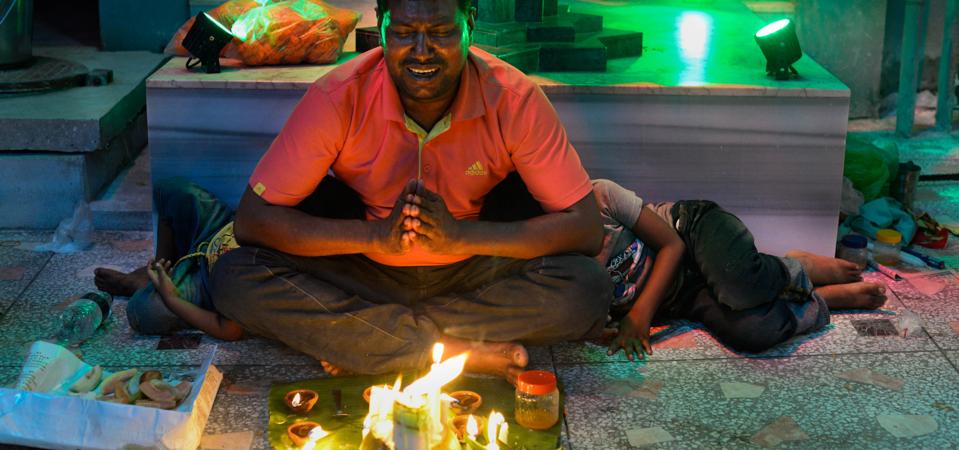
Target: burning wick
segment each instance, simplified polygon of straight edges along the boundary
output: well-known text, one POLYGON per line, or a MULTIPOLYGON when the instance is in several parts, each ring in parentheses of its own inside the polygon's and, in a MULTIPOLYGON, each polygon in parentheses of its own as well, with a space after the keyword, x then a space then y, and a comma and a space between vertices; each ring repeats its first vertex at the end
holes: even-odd
POLYGON ((503 415, 495 411, 492 411, 488 420, 487 435, 488 443, 485 450, 500 450, 498 443, 498 435, 499 437, 498 429, 500 425, 505 425, 505 419, 503 415))
POLYGON ((298 407, 302 404, 301 397, 300 393, 296 393, 293 398, 290 404, 294 407, 298 407))
POLYGON ((325 437, 330 434, 330 433, 323 429, 319 425, 310 431, 308 437, 308 441, 303 445, 302 450, 312 450, 315 446, 317 441, 325 437))
POLYGON ((475 437, 479 432, 478 425, 473 415, 469 415, 467 423, 467 433, 469 437, 475 439, 475 437))
POLYGON ((432 350, 433 368, 441 362, 445 347, 443 343, 435 343, 432 350))

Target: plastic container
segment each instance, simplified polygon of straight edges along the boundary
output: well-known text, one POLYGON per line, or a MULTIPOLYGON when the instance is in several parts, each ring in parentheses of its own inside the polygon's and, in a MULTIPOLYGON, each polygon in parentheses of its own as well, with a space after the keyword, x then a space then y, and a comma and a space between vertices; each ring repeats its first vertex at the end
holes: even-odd
POLYGON ((874 258, 877 263, 888 266, 893 266, 898 264, 900 259, 899 252, 899 244, 901 243, 902 237, 898 231, 890 229, 881 229, 877 231, 877 239, 874 246, 874 258))
POLYGON ((517 423, 524 427, 536 430, 544 430, 552 427, 559 421, 559 414, 560 398, 555 375, 547 371, 532 370, 524 372, 517 377, 514 414, 517 423))
POLYGON ((100 326, 108 320, 111 314, 112 297, 108 292, 96 291, 85 294, 66 307, 59 317, 60 326, 56 336, 56 341, 62 345, 76 346, 90 338, 100 326))
POLYGON ((857 264, 861 270, 865 268, 868 262, 868 241, 866 237, 860 235, 850 234, 845 236, 841 240, 838 255, 841 259, 857 264))

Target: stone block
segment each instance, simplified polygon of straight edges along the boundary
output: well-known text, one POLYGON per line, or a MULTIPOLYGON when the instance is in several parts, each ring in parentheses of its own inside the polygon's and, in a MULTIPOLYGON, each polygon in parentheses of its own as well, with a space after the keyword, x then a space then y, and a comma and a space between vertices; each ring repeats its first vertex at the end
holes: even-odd
POLYGON ((513 22, 515 14, 516 0, 474 0, 477 8, 477 19, 489 23, 498 23, 513 22))
POLYGON ((127 128, 129 123, 144 109, 146 103, 144 80, 166 60, 167 56, 143 52, 101 52, 91 47, 34 47, 34 55, 73 61, 92 69, 108 69, 114 72, 114 82, 104 86, 87 86, 35 94, 13 96, 0 101, 0 153, 8 151, 92 152, 103 148, 127 128))
POLYGON ((0 179, 8 181, 0 185, 0 228, 54 229, 62 218, 69 216, 79 201, 90 201, 113 180, 116 175, 124 166, 129 165, 145 145, 147 138, 146 111, 142 112, 130 122, 125 130, 113 138, 105 147, 92 152, 76 153, 50 152, 0 152, 0 179))
POLYGON ((515 0, 515 20, 518 22, 541 22, 543 18, 544 6, 544 0, 515 0))
POLYGON ((607 47, 607 58, 613 58, 642 56, 643 50, 643 32, 615 30, 606 30, 594 36, 607 47))
POLYGON ((548 17, 557 16, 559 8, 558 0, 543 0, 543 16, 548 17))
POLYGON ((528 27, 526 36, 528 42, 574 42, 576 37, 576 31, 572 26, 555 23, 556 24, 538 23, 533 23, 528 27))
POLYGON ((514 22, 498 24, 491 24, 481 21, 477 21, 473 36, 473 40, 474 44, 486 45, 493 47, 507 47, 512 44, 525 43, 527 24, 514 22))
POLYGON ((565 13, 559 18, 561 22, 568 24, 574 28, 577 34, 583 33, 598 32, 603 31, 603 16, 594 14, 576 13, 565 13))
POLYGON ((511 47, 493 47, 478 45, 478 47, 484 50, 515 67, 525 73, 537 72, 539 65, 540 46, 536 45, 522 45, 511 47))
POLYGON ((355 34, 355 48, 357 52, 362 53, 380 46, 380 36, 379 29, 375 26, 373 27, 357 28, 355 34))
POLYGON ((555 71, 574 72, 578 71, 595 72, 606 72, 607 48, 597 37, 573 43, 555 43, 543 44, 540 49, 539 64, 539 70, 544 72, 555 71))

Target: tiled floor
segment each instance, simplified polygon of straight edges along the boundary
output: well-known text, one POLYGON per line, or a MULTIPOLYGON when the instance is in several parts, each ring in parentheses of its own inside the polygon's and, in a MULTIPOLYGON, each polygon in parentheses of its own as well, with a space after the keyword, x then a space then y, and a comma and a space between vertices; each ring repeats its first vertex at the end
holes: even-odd
MULTIPOLYGON (((655 448, 745 448, 787 437, 775 423, 794 423, 793 439, 780 443, 779 448, 952 448, 959 439, 959 283, 956 272, 923 271, 897 283, 873 273, 868 277, 887 284, 893 294, 883 311, 835 314, 828 329, 788 342, 759 355, 743 355, 730 351, 694 323, 678 323, 656 332, 654 354, 647 363, 631 363, 620 357, 606 357, 604 348, 592 344, 578 343, 531 349, 533 366, 556 370, 567 393, 566 418, 562 446, 579 450, 631 448, 643 442, 655 448), (890 415, 922 415, 935 422, 936 431, 912 438, 896 437, 881 425, 878 417, 890 415), (863 335, 863 326, 894 325, 905 308, 918 313, 925 329, 908 337, 863 335), (887 377, 886 387, 849 380, 839 375, 864 368, 887 377), (740 396, 727 390, 739 385, 740 396)), ((156 350, 161 339, 134 335, 126 324, 124 300, 114 302, 113 317, 106 327, 81 347, 84 360, 108 366, 180 368, 198 365, 214 346, 218 347, 215 362, 225 375, 206 428, 206 434, 253 432, 253 448, 268 448, 265 432, 268 419, 265 398, 271 384, 325 376, 314 361, 275 343, 254 339, 227 344, 202 335, 195 349, 156 350)), ((51 237, 49 232, 0 231, 0 386, 14 383, 29 342, 50 335, 57 305, 73 296, 93 289, 92 268, 103 264, 129 271, 145 261, 153 250, 148 232, 97 232, 95 247, 79 254, 50 254, 31 250, 51 237)), ((929 212, 959 216, 959 201, 945 193, 959 190, 959 183, 922 183, 917 198, 929 212)), ((946 250, 935 253, 948 259, 959 252, 956 241, 946 250)))

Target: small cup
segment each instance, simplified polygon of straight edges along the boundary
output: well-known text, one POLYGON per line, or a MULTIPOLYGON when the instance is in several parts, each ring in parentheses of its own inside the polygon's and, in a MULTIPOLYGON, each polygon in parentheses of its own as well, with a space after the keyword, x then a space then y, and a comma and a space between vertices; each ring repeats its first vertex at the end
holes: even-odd
POLYGON ((310 411, 317 401, 318 399, 318 395, 315 391, 306 389, 299 389, 288 392, 285 396, 284 399, 287 406, 290 410, 296 413, 304 414, 310 411), (293 401, 298 393, 300 396, 299 403, 294 406, 293 401))
MULTIPOLYGON (((362 396, 366 403, 370 403, 372 388, 375 386, 368 386, 363 392, 362 396)), ((386 389, 390 388, 390 386, 388 385, 379 385, 379 387, 386 389)))
POLYGON ((310 432, 315 428, 321 426, 318 423, 310 421, 302 421, 290 425, 287 430, 288 436, 292 441, 296 447, 302 447, 309 439, 310 432))
POLYGON ((451 402, 451 408, 456 415, 470 414, 476 411, 482 404, 482 396, 475 392, 471 391, 456 391, 448 394, 456 400, 456 402, 451 402))
MULTIPOLYGON (((467 414, 466 414, 456 416, 450 420, 450 426, 458 438, 459 442, 464 443, 467 437, 467 428, 468 420, 471 415, 467 414)), ((483 436, 486 431, 487 425, 486 418, 479 416, 473 415, 472 416, 477 423, 478 429, 477 436, 483 436)))

